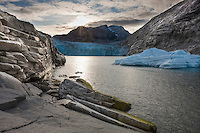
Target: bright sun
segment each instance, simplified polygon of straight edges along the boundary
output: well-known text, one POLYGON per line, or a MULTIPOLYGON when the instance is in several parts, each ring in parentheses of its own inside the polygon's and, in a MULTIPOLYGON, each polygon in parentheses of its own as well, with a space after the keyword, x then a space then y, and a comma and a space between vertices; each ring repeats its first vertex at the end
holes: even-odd
POLYGON ((72 26, 83 26, 88 23, 92 21, 88 18, 84 16, 77 16, 77 18, 71 23, 69 24, 72 26))

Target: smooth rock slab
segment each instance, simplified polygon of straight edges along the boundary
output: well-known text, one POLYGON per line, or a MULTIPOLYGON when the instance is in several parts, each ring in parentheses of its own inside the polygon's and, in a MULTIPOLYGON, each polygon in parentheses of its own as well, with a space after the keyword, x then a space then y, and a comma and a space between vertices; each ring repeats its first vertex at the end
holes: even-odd
POLYGON ((6 110, 14 107, 17 106, 17 100, 15 99, 10 99, 0 98, 0 110, 6 110))
POLYGON ((82 81, 79 85, 78 82, 73 82, 72 80, 66 79, 61 83, 61 84, 59 88, 59 94, 60 98, 66 98, 67 94, 68 94, 81 99, 84 100, 97 104, 108 107, 109 108, 113 108, 124 111, 126 112, 126 111, 130 110, 131 106, 131 104, 120 100, 114 97, 97 92, 91 88, 91 85, 84 80, 82 79, 76 81, 82 81))
POLYGON ((1 56, 0 57, 0 62, 12 64, 17 64, 17 60, 14 60, 7 57, 1 56))
POLYGON ((17 52, 7 52, 7 56, 8 55, 15 57, 18 61, 23 61, 21 62, 27 63, 28 61, 25 56, 21 53, 17 52))
POLYGON ((23 84, 18 80, 12 76, 7 74, 3 72, 0 72, 0 110, 4 110, 17 106, 17 102, 18 103, 23 100, 26 99, 26 94, 27 94, 25 90, 24 89, 23 84))
POLYGON ((11 89, 2 89, 1 87, 0 92, 0 110, 6 110, 14 107, 18 105, 16 104, 23 100, 26 99, 26 95, 19 92, 19 91, 11 89))
MULTIPOLYGON (((16 107, 9 110, 6 110, 7 114, 4 113, 4 114, 0 111, 0 127, 5 127, 3 130, 21 126, 23 127, 19 128, 15 130, 11 130, 7 133, 20 133, 24 132, 31 133, 41 132, 46 133, 111 133, 139 133, 136 131, 132 130, 125 128, 124 128, 99 120, 88 115, 71 110, 52 102, 49 102, 53 99, 50 95, 46 95, 45 98, 46 100, 44 101, 43 97, 33 97, 23 101, 16 107), (1 116, 8 116, 10 117, 2 118, 1 116), (23 126, 23 125, 28 124, 27 126, 23 126), (20 121, 17 124, 16 121, 20 121)), ((2 131, 1 129, 0 132, 2 131)))
POLYGON ((157 129, 155 125, 154 124, 138 118, 127 113, 116 110, 111 109, 95 104, 79 99, 69 95, 67 95, 70 100, 63 99, 63 101, 65 100, 67 101, 65 104, 66 107, 71 108, 75 110, 81 111, 87 114, 89 114, 95 117, 108 122, 111 123, 121 126, 124 126, 128 128, 135 129, 137 129, 134 127, 136 127, 142 130, 155 133, 157 129), (71 100, 73 101, 70 101, 71 100), (74 102, 75 101, 77 102, 74 102), (97 112, 99 113, 96 113, 97 112))
POLYGON ((5 51, 13 51, 20 52, 22 51, 21 47, 22 49, 22 44, 21 43, 17 41, 5 40, 0 40, 0 50, 5 51))
POLYGON ((23 85, 19 80, 8 74, 4 72, 0 72, 0 90, 3 89, 13 89, 11 90, 19 92, 19 94, 27 94, 25 90, 24 89, 23 85))
POLYGON ((0 61, 0 70, 3 71, 13 70, 14 68, 15 67, 11 64, 7 63, 1 63, 0 61))

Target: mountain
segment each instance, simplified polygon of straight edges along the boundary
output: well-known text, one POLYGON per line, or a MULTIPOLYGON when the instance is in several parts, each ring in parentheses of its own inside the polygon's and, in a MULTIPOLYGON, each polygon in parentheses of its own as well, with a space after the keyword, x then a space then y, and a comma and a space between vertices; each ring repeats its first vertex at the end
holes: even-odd
POLYGON ((167 51, 171 51, 179 49, 181 49, 187 52, 189 52, 193 54, 200 54, 200 1, 198 0, 184 0, 166 11, 155 17, 150 20, 150 21, 137 31, 131 35, 124 41, 123 40, 122 45, 126 45, 131 46, 130 51, 129 49, 128 55, 131 55, 136 53, 140 53, 146 49, 152 48, 154 47, 162 49, 167 51))
POLYGON ((86 27, 80 26, 77 28, 69 32, 68 34, 64 35, 55 35, 53 38, 60 40, 66 41, 77 42, 95 42, 99 43, 108 42, 112 42, 125 40, 130 34, 129 32, 125 30, 122 26, 112 26, 102 25, 102 26, 91 28, 93 27, 86 27))
POLYGON ((6 12, 0 11, 0 71, 5 72, 11 75, 22 81, 30 81, 42 79, 46 79, 52 75, 53 69, 56 66, 64 65, 65 61, 65 57, 59 52, 57 48, 55 48, 52 41, 51 36, 36 30, 34 26, 30 23, 19 20, 14 16, 6 12))
POLYGON ((92 28, 90 27, 85 27, 81 26, 71 31, 66 35, 55 35, 53 38, 54 45, 60 50, 63 54, 73 56, 120 56, 125 55, 127 54, 130 47, 126 46, 122 46, 120 45, 122 41, 126 39, 130 34, 129 32, 125 30, 122 26, 111 26, 103 25, 101 26, 92 28))

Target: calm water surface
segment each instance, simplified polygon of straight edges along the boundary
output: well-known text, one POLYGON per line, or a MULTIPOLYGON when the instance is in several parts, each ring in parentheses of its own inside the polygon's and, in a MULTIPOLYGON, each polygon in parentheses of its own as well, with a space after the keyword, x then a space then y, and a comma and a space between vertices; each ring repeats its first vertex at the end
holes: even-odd
POLYGON ((62 80, 63 78, 58 76, 61 75, 66 74, 69 76, 75 75, 79 75, 91 84, 94 88, 96 90, 100 92, 115 96, 119 98, 132 104, 132 109, 128 113, 132 114, 138 117, 152 122, 157 125, 158 129, 158 133, 200 133, 200 69, 184 69, 170 70, 155 68, 112 65, 116 59, 120 59, 125 57, 116 57, 88 56, 66 56, 67 62, 64 66, 56 70, 54 76, 58 79, 62 80), (83 73, 81 74, 74 74, 78 71, 83 73))

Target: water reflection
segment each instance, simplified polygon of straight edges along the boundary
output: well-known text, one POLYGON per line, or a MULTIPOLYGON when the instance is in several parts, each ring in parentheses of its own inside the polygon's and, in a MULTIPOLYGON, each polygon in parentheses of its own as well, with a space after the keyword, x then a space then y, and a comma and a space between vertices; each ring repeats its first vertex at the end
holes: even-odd
POLYGON ((158 126, 158 133, 167 132, 199 132, 200 130, 199 124, 200 122, 200 69, 186 69, 170 70, 154 68, 142 67, 137 67, 113 65, 112 64, 115 60, 123 58, 121 57, 99 57, 91 56, 87 57, 75 56, 71 56, 67 57, 67 62, 65 66, 60 68, 56 70, 54 76, 59 79, 59 74, 74 75, 77 70, 84 73, 79 75, 91 83, 95 90, 111 95, 115 96, 132 104, 132 108, 129 113, 141 118, 145 119, 154 123, 158 126))
POLYGON ((87 71, 88 73, 89 69, 89 65, 91 58, 88 58, 80 56, 80 57, 77 58, 77 57, 72 58, 72 60, 70 60, 72 67, 69 68, 71 72, 70 74, 73 75, 73 74, 77 73, 78 74, 76 75, 81 75, 82 78, 85 78, 86 74, 87 71), (81 72, 79 73, 76 72, 81 72))

